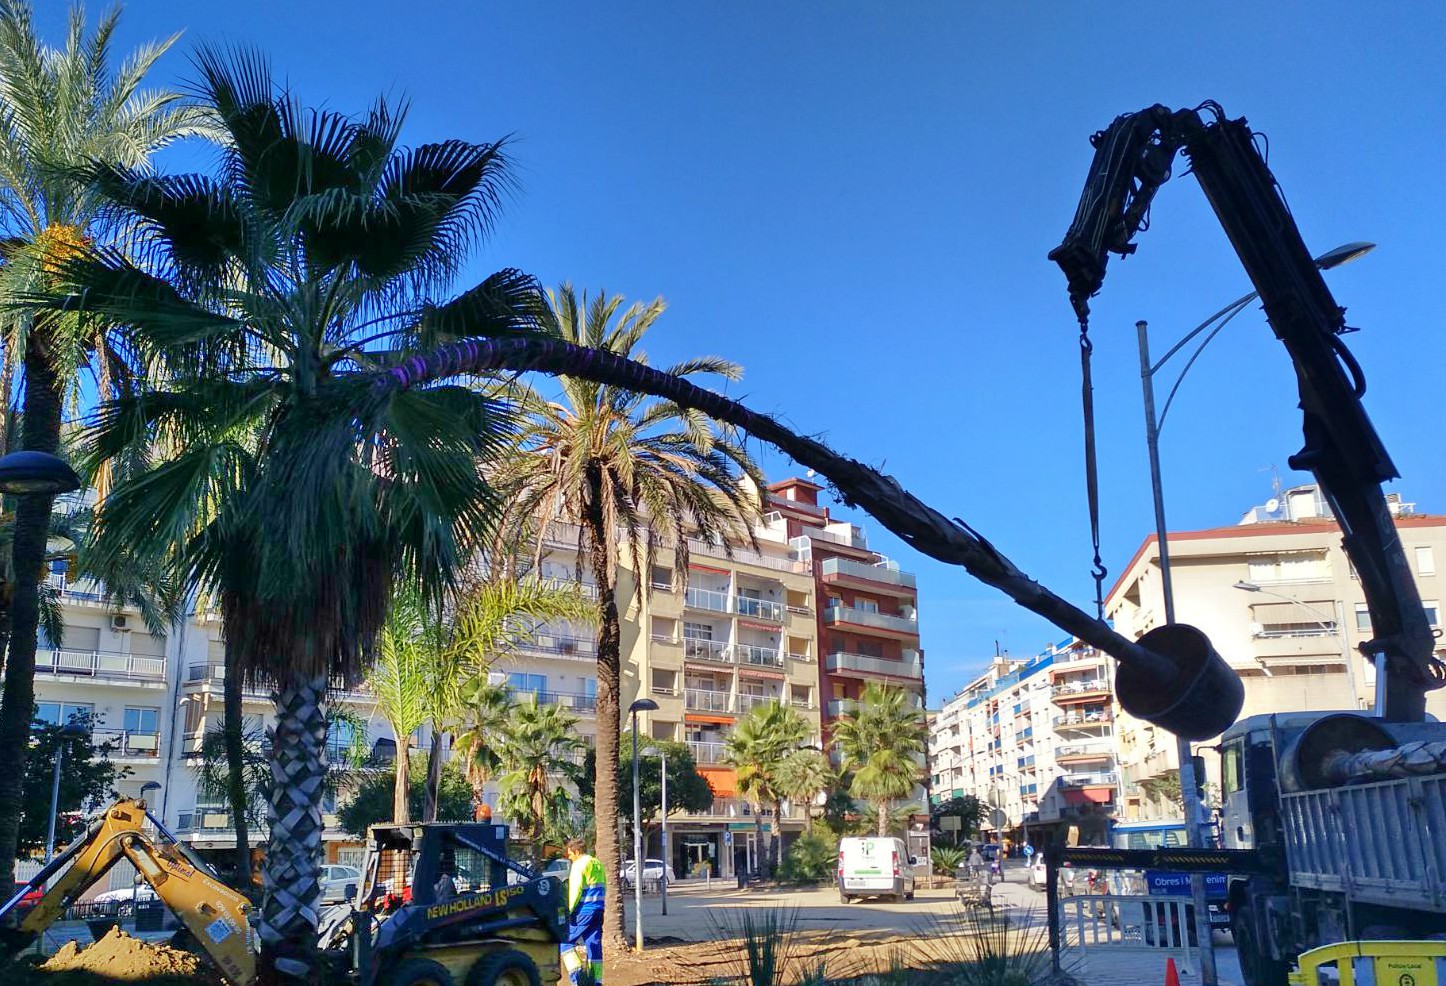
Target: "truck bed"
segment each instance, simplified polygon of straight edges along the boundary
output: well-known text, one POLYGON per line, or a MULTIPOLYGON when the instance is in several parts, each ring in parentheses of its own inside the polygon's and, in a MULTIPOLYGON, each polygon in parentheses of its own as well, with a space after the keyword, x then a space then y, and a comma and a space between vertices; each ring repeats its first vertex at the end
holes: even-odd
POLYGON ((1283 795, 1281 801, 1291 882, 1294 886, 1342 893, 1355 902, 1384 906, 1446 913, 1446 775, 1432 775, 1283 795))

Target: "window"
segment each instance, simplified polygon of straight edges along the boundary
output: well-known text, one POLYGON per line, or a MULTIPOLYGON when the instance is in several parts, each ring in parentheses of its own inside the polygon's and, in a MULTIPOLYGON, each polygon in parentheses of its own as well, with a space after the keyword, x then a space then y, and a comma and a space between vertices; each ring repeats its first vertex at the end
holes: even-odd
POLYGON ((125 707, 124 712, 124 729, 129 733, 148 735, 156 735, 159 731, 159 709, 150 708, 125 707))
POLYGON ((342 719, 335 719, 328 724, 327 743, 326 749, 328 761, 334 763, 344 762, 349 759, 352 750, 358 742, 359 732, 352 722, 342 719))
POLYGON ((1371 622, 1368 604, 1364 603, 1356 603, 1354 607, 1355 619, 1355 626, 1357 630, 1369 632, 1371 629, 1371 622))
POLYGON ((664 590, 671 590, 673 582, 673 570, 668 568, 659 566, 652 566, 650 574, 650 582, 652 588, 664 590))
POLYGON ((1417 574, 1421 576, 1434 575, 1435 571, 1433 549, 1429 546, 1419 546, 1414 548, 1414 555, 1416 563, 1417 574))
POLYGON ((871 613, 879 613, 879 604, 877 600, 867 599, 860 598, 856 600, 856 607, 861 611, 871 613))
POLYGON ((1244 786, 1243 777, 1242 749, 1240 743, 1233 743, 1225 748, 1222 755, 1222 777, 1223 791, 1227 795, 1241 790, 1244 786))
POLYGON ((589 699, 595 704, 597 693, 597 680, 594 678, 583 678, 581 681, 581 694, 585 699, 589 699))
POLYGON ((94 706, 89 704, 59 703, 49 702, 37 702, 35 718, 53 725, 63 725, 80 718, 88 722, 94 718, 94 706))
POLYGON ((545 675, 540 675, 524 673, 508 673, 508 689, 515 693, 528 693, 537 694, 547 691, 547 679, 545 675))
POLYGON ((1423 607, 1425 610, 1428 622, 1432 627, 1440 627, 1439 603, 1436 601, 1423 601, 1423 607))
POLYGON ((1295 552, 1251 557, 1248 562, 1249 581, 1257 583, 1270 582, 1299 582, 1328 579, 1330 575, 1328 560, 1324 554, 1308 552, 1295 552))
POLYGON ((712 640, 714 631, 710 624, 706 624, 684 621, 683 637, 688 638, 702 640, 712 640))

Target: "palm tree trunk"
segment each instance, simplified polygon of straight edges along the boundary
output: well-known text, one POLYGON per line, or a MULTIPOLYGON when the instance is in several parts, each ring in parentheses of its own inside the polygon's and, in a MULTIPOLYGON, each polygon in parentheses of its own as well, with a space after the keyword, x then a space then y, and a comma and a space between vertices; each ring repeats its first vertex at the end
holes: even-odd
POLYGON ((886 801, 881 801, 876 804, 878 817, 877 830, 877 835, 882 838, 888 836, 888 813, 889 803, 886 801))
POLYGON ((761 876, 766 877, 768 853, 766 849, 767 845, 764 835, 764 829, 762 820, 764 805, 760 800, 755 806, 755 842, 758 853, 758 869, 761 876))
POLYGON ((1170 660, 1145 649, 1032 580, 983 537, 918 500, 891 477, 786 428, 776 420, 683 379, 611 353, 576 346, 555 338, 470 339, 440 347, 428 355, 415 357, 376 374, 376 398, 441 377, 503 369, 565 375, 661 397, 742 429, 825 476, 840 493, 846 504, 860 507, 913 547, 937 560, 964 567, 972 576, 996 588, 1060 628, 1156 680, 1172 680, 1175 667, 1170 660))
POLYGON ((275 696, 277 719, 269 733, 271 753, 271 788, 268 815, 269 830, 264 868, 264 888, 258 931, 262 946, 262 974, 266 982, 280 982, 282 976, 313 980, 317 969, 315 946, 321 899, 322 820, 320 806, 326 779, 326 713, 327 675, 285 682, 275 696))
POLYGON ((782 800, 776 800, 773 805, 774 814, 770 827, 769 863, 770 875, 777 873, 782 861, 781 822, 782 810, 782 800))
MULTIPOLYGON (((20 495, 15 518, 13 549, 14 586, 11 608, 12 621, 3 692, 0 698, 0 887, 13 887, 22 799, 21 790, 34 706, 34 676, 40 603, 40 581, 43 575, 53 496, 40 494, 20 495)), ((49 349, 50 342, 44 323, 33 324, 25 353, 26 394, 24 403, 23 448, 53 453, 58 450, 62 400, 49 349)))
POLYGON ((424 798, 423 822, 433 822, 437 820, 442 767, 442 747, 444 735, 439 721, 433 720, 431 724, 431 744, 428 755, 427 776, 424 798))
POLYGON ((398 736, 396 740, 396 753, 394 765, 393 824, 403 824, 409 822, 409 775, 410 765, 409 736, 398 736))
POLYGON ((605 943, 613 950, 628 949, 621 893, 621 865, 618 841, 618 781, 621 714, 620 703, 620 623, 615 596, 614 574, 609 563, 608 540, 612 535, 605 522, 600 504, 601 478, 594 469, 589 471, 590 494, 582 519, 589 532, 591 565, 598 592, 597 692, 596 701, 597 726, 594 789, 595 853, 604 866, 606 877, 604 920, 605 943))
POLYGON ((238 655, 228 636, 224 645, 223 714, 223 739, 227 768, 227 794, 236 836, 236 886, 244 892, 250 888, 252 883, 248 817, 250 805, 250 793, 246 787, 244 769, 245 763, 242 674, 238 666, 238 655))

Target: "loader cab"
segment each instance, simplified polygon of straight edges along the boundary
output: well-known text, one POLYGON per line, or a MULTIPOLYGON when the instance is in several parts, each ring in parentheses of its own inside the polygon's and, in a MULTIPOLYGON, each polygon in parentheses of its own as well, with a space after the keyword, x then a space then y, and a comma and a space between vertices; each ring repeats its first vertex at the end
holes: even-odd
POLYGON ((479 823, 443 823, 370 827, 367 856, 356 903, 375 912, 390 913, 405 904, 432 905, 440 895, 448 897, 479 892, 508 884, 507 868, 499 859, 506 859, 508 826, 479 823))

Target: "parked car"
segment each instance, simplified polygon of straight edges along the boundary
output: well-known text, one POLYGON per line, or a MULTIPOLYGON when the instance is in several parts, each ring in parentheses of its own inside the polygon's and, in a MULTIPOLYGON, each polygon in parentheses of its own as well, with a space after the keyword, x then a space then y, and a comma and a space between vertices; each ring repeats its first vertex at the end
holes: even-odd
POLYGON ((361 874, 359 869, 349 865, 331 864, 322 866, 322 879, 323 903, 332 903, 344 901, 348 898, 348 886, 354 890, 361 882, 361 874))
MULTIPOLYGON (((659 882, 663 879, 664 865, 662 860, 648 858, 644 860, 643 879, 645 883, 659 882)), ((624 883, 631 885, 634 879, 635 863, 631 860, 624 860, 620 874, 624 883)), ((676 882, 676 877, 670 864, 667 868, 667 880, 670 884, 676 882)))
POLYGON ((1041 889, 1045 888, 1047 881, 1045 858, 1042 853, 1035 853, 1030 862, 1028 872, 1028 887, 1035 889, 1041 889))
MULTIPOLYGON (((565 880, 570 876, 571 863, 565 858, 557 858, 547 863, 541 871, 541 875, 565 880)), ((645 875, 648 868, 645 863, 645 875)))
POLYGON ((102 892, 92 899, 92 903, 100 905, 114 905, 116 916, 127 916, 131 914, 133 905, 141 905, 156 902, 159 898, 154 888, 145 882, 131 887, 126 887, 102 892))
POLYGON ((910 855, 904 841, 898 838, 846 837, 839 842, 837 881, 841 901, 846 903, 853 899, 872 896, 889 898, 896 901, 914 898, 915 882, 914 867, 922 862, 910 855))

